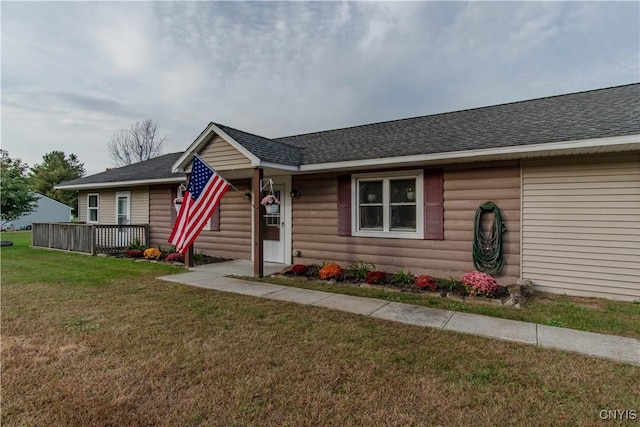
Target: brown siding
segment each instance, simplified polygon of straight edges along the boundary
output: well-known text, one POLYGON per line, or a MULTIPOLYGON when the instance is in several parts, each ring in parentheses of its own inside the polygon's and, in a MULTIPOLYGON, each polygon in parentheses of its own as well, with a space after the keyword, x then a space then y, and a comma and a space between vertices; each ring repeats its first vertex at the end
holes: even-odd
MULTIPOLYGON (((202 231, 194 244, 195 251, 204 253, 213 256, 238 259, 251 259, 251 207, 248 202, 243 199, 243 193, 230 189, 221 200, 220 208, 220 231, 202 231)), ((151 245, 167 246, 169 236, 176 216, 172 212, 173 208, 172 197, 173 186, 157 186, 151 188, 150 195, 151 245)), ((240 191, 249 188, 249 181, 232 182, 240 191)))
POLYGON ((161 186, 151 186, 149 191, 150 246, 168 246, 168 239, 172 226, 172 220, 176 216, 171 214, 174 210, 172 197, 175 193, 175 189, 177 185, 173 186, 165 185, 161 186))
POLYGON ((300 251, 301 256, 293 259, 295 263, 308 263, 331 260, 346 264, 358 260, 375 263, 378 269, 392 271, 402 268, 416 274, 430 274, 441 277, 459 276, 474 269, 471 254, 475 211, 483 203, 490 200, 495 202, 501 210, 508 231, 504 236, 505 267, 498 281, 503 284, 514 282, 520 277, 520 166, 516 163, 501 166, 472 169, 444 169, 444 240, 422 240, 358 237, 343 237, 337 235, 337 174, 294 176, 293 186, 299 188, 302 196, 293 203, 293 251, 300 251))

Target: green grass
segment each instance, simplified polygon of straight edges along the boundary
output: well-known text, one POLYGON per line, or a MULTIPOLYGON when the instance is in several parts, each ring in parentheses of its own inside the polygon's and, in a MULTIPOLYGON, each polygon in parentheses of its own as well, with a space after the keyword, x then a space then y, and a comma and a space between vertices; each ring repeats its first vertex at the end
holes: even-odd
POLYGON ((83 287, 89 287, 98 286, 106 281, 134 277, 144 277, 150 274, 170 274, 185 271, 175 267, 162 264, 140 263, 130 259, 121 259, 110 257, 97 257, 62 251, 30 248, 31 240, 31 234, 28 230, 19 232, 4 232, 0 234, 0 239, 14 241, 14 246, 3 247, 0 253, 0 261, 2 265, 2 283, 21 283, 25 284, 45 282, 53 284, 57 283, 83 287))
MULTIPOLYGON (((327 309, 206 290, 158 280, 158 276, 184 271, 171 266, 94 257, 28 248, 29 242, 17 233, 1 236, 15 241, 17 246, 1 248, 2 275, 1 322, 2 409, 0 419, 2 426, 43 425, 69 426, 196 425, 263 426, 524 425, 597 426, 601 410, 640 409, 640 367, 580 355, 434 329, 417 327, 327 309)), ((634 425, 625 421, 607 421, 606 425, 634 425)))
POLYGON ((528 300, 521 310, 507 307, 475 305, 429 295, 370 288, 363 288, 320 281, 313 281, 268 277, 260 279, 244 276, 243 279, 350 295, 360 296, 429 307, 477 314, 567 328, 636 338, 640 338, 640 303, 614 301, 598 298, 581 298, 539 292, 533 299, 528 300))

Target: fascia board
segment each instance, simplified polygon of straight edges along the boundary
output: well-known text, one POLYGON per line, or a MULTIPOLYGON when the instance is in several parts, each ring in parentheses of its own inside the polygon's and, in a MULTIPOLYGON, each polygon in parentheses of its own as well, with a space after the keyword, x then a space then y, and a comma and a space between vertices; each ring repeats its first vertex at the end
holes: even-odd
POLYGON ((559 142, 484 149, 447 152, 419 155, 393 157, 357 160, 340 162, 333 162, 302 165, 298 168, 301 172, 373 166, 377 167, 381 166, 417 162, 456 160, 458 161, 466 159, 471 160, 488 156, 496 156, 503 155, 508 156, 545 151, 557 151, 574 149, 599 147, 610 148, 621 145, 637 144, 640 151, 640 134, 626 136, 580 140, 565 141, 559 142))
POLYGON ((289 165, 280 164, 268 162, 262 162, 258 165, 253 165, 251 166, 257 167, 270 168, 296 172, 300 171, 300 167, 299 166, 289 165))
POLYGON ((70 190, 96 189, 100 189, 124 187, 129 187, 147 185, 164 184, 183 183, 187 180, 185 175, 184 177, 166 178, 161 179, 143 180, 120 181, 97 183, 92 183, 73 185, 58 185, 54 186, 54 189, 70 190))

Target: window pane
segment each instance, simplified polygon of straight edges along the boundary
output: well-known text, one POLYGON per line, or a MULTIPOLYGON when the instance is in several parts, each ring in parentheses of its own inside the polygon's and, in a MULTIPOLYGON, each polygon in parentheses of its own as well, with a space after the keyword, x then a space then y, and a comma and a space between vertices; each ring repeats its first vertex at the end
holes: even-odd
POLYGON ((383 202, 382 191, 383 186, 382 181, 359 181, 359 204, 380 204, 383 202))
POLYGON ((415 179, 403 179, 399 180, 390 180, 390 189, 391 193, 390 198, 391 203, 415 203, 416 197, 415 191, 416 185, 415 179))
POLYGON ((97 222, 98 220, 98 211, 94 209, 90 209, 88 213, 89 213, 89 217, 88 220, 92 222, 97 222))
POLYGON ((383 206, 360 206, 360 229, 371 229, 382 230, 383 226, 383 206))
POLYGON ((415 205, 402 205, 398 206, 391 206, 391 230, 398 231, 416 231, 416 209, 415 205))
POLYGON ((95 195, 91 195, 93 196, 89 196, 88 201, 88 206, 91 207, 97 207, 98 205, 98 197, 95 195))

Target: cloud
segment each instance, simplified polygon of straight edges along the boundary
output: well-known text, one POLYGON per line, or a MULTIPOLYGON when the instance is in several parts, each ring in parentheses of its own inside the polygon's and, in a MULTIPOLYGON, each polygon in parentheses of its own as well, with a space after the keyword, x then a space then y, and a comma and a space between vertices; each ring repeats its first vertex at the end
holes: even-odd
POLYGON ((638 81, 640 43, 639 4, 631 2, 142 2, 2 3, 2 146, 31 165, 40 162, 45 153, 56 150, 77 154, 91 174, 109 165, 105 147, 112 134, 138 120, 153 117, 169 138, 165 151, 184 150, 211 120, 270 137, 274 137, 474 107, 638 81))

